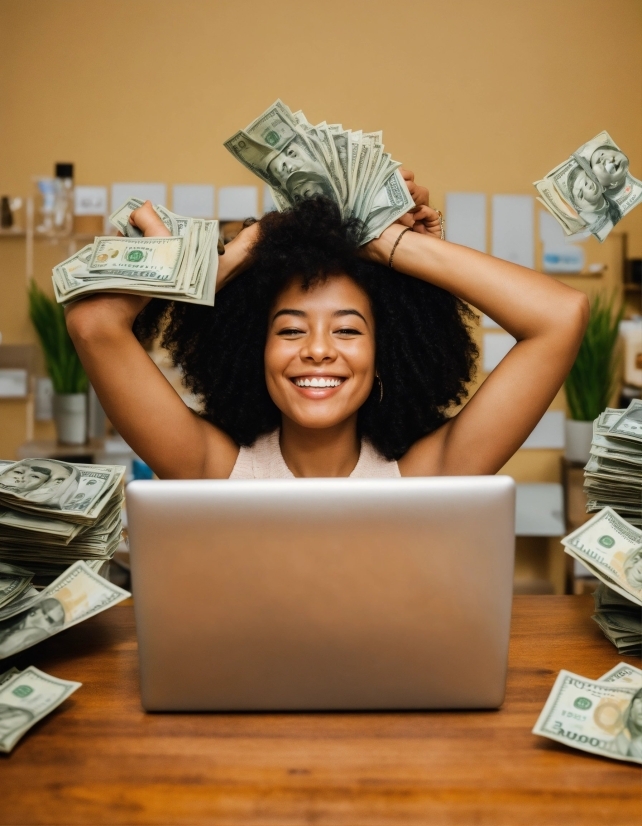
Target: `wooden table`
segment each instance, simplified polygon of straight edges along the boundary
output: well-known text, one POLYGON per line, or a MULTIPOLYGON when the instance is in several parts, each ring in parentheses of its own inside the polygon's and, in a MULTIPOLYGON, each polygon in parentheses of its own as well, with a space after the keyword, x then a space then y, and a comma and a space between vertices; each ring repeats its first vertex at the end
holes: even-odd
POLYGON ((530 734, 559 669, 565 668, 596 678, 621 659, 590 618, 592 598, 580 596, 524 596, 515 598, 507 698, 501 710, 480 712, 265 714, 144 714, 139 703, 136 641, 132 605, 125 603, 44 643, 16 658, 19 668, 31 663, 57 676, 82 681, 85 685, 53 714, 36 726, 0 763, 0 823, 9 824, 257 824, 280 826, 292 824, 422 824, 533 825, 636 824, 642 822, 642 768, 581 753, 530 734))

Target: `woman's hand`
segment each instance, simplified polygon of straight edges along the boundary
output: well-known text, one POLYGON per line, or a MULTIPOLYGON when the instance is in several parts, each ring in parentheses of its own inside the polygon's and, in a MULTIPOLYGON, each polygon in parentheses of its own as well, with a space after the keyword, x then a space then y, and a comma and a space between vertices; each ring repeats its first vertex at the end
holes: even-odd
POLYGON ((148 199, 142 206, 132 211, 129 218, 129 223, 143 232, 145 237, 164 237, 171 236, 171 233, 155 211, 150 201, 148 199))
POLYGON ((416 205, 396 222, 412 228, 412 230, 423 234, 430 234, 441 238, 441 219, 438 211, 429 206, 429 193, 428 189, 415 183, 414 174, 411 170, 401 168, 400 172, 416 205))

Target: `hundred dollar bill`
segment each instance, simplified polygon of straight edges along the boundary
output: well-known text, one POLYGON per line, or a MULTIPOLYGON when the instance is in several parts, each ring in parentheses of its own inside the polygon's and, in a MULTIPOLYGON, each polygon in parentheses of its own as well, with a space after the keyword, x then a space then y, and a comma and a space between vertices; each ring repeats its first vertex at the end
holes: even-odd
POLYGON ((4 683, 0 677, 0 752, 10 752, 16 743, 29 729, 63 702, 80 687, 82 683, 63 680, 44 673, 32 665, 12 675, 4 683))
POLYGON ((139 228, 129 223, 129 217, 134 210, 142 206, 144 202, 139 198, 131 197, 121 206, 114 211, 109 217, 110 223, 115 226, 127 237, 142 237, 143 234, 139 228))
POLYGON ((623 683, 638 688, 642 688, 642 670, 623 662, 621 662, 599 678, 597 682, 608 683, 623 683))
POLYGON ((90 274, 128 277, 158 281, 171 281, 177 272, 183 252, 183 240, 178 237, 156 237, 132 239, 105 237, 98 237, 95 241, 89 267, 90 274))
POLYGON ((584 144, 565 161, 548 173, 543 180, 534 183, 540 195, 539 199, 557 220, 568 235, 587 229, 602 242, 622 217, 642 201, 642 182, 629 174, 629 160, 605 130, 584 144))
POLYGON ((642 444, 642 400, 635 399, 630 403, 629 407, 622 411, 617 411, 622 414, 612 421, 608 430, 608 435, 611 439, 628 441, 642 444))
POLYGON ((558 676, 544 707, 533 729, 533 733, 581 750, 606 757, 642 764, 642 688, 620 682, 605 682, 587 679, 562 669, 558 676))
POLYGON ((32 572, 11 564, 0 562, 0 607, 20 597, 30 586, 33 576, 32 572))
POLYGON ((612 508, 606 507, 586 523, 563 539, 562 543, 569 554, 587 566, 606 585, 642 607, 642 532, 630 524, 616 513, 612 508))
POLYGON ((56 580, 44 589, 25 611, 0 624, 0 660, 26 649, 115 605, 131 594, 97 575, 82 561, 78 561, 56 580))

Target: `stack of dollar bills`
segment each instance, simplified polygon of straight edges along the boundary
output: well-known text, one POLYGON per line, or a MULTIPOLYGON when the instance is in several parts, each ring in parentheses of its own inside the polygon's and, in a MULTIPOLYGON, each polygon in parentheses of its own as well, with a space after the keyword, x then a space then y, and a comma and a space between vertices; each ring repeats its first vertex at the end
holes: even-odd
POLYGON ((17 462, 0 460, 0 562, 13 564, 43 576, 57 576, 75 560, 91 561, 96 568, 112 557, 121 537, 124 466, 74 464, 52 459, 25 459, 17 462))
POLYGON ((587 497, 587 512, 596 512, 608 505, 632 524, 642 528, 642 400, 633 400, 627 409, 616 409, 608 408, 594 421, 590 460, 585 468, 584 490, 587 497))
POLYGON ((398 170, 400 165, 385 151, 381 132, 350 131, 339 124, 320 123, 315 126, 309 123, 302 111, 292 112, 282 101, 278 100, 244 129, 239 131, 225 143, 226 148, 247 168, 269 185, 278 210, 283 210, 294 205, 300 199, 316 195, 326 196, 338 205, 344 217, 353 216, 364 222, 360 242, 364 244, 380 235, 382 231, 415 205, 398 170))
POLYGON ((533 733, 586 752, 615 759, 642 764, 642 670, 622 662, 596 680, 588 679, 567 671, 561 671, 533 729, 533 733))
POLYGON ((642 201, 642 182, 629 174, 629 159, 620 149, 607 132, 603 131, 584 144, 565 161, 557 166, 542 179, 534 184, 539 193, 539 200, 557 220, 567 235, 589 232, 602 242, 621 218, 642 201))
POLYGON ((140 230, 128 223, 131 212, 144 204, 140 199, 131 198, 110 216, 111 223, 127 237, 99 237, 53 269, 53 282, 56 298, 59 303, 67 303, 93 292, 125 292, 152 297, 213 306, 218 262, 218 222, 176 215, 160 205, 153 207, 171 233, 170 237, 142 237, 140 230))
POLYGON ((618 649, 620 653, 642 654, 642 531, 628 522, 611 508, 607 507, 562 540, 566 552, 579 561, 602 583, 595 593, 596 613, 592 616, 606 636, 618 649))

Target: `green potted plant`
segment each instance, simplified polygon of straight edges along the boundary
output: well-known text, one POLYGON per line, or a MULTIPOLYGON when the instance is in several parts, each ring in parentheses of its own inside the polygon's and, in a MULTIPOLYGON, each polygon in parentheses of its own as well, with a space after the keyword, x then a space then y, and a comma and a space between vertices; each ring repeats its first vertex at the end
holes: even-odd
POLYGON ((598 293, 591 301, 590 319, 576 359, 565 382, 565 390, 570 416, 566 423, 566 458, 583 463, 589 460, 593 422, 610 403, 617 382, 616 360, 619 326, 625 309, 614 293, 609 297, 598 293))
POLYGON ((87 394, 88 380, 67 330, 64 315, 64 308, 45 293, 32 280, 29 290, 29 314, 43 350, 47 372, 52 382, 54 393, 53 404, 54 418, 59 444, 85 444, 87 437, 87 394))

